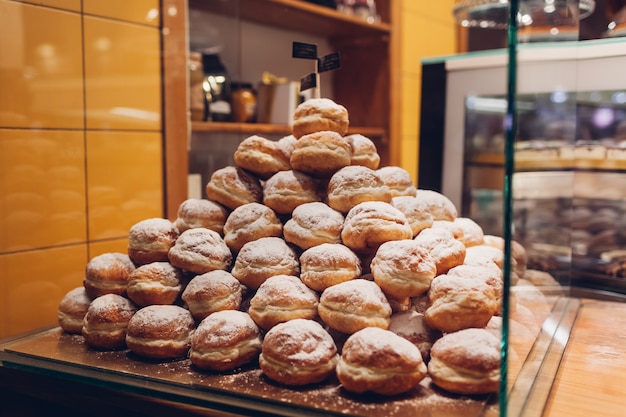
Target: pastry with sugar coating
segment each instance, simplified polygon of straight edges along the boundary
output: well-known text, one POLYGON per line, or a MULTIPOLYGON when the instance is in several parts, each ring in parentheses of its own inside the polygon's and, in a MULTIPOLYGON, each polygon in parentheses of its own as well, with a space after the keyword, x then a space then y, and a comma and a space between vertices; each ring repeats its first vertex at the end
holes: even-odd
POLYGON ((259 359, 259 364, 262 371, 269 379, 287 386, 299 386, 308 385, 324 381, 334 373, 338 359, 337 347, 331 335, 316 321, 303 319, 294 319, 274 326, 267 332, 262 343, 262 349, 259 359))
POLYGON ((326 177, 332 174, 351 163, 351 153, 349 143, 339 134, 332 131, 319 131, 302 136, 297 140, 290 158, 290 164, 293 169, 309 174, 315 177, 326 177))
POLYGON ((361 262, 358 256, 354 252, 344 245, 338 243, 334 244, 329 243, 325 243, 320 245, 314 246, 304 251, 300 256, 300 280, 310 288, 316 291, 322 291, 331 286, 360 277, 362 272, 361 262))
POLYGON ((236 253, 248 242, 264 237, 281 237, 283 233, 283 224, 272 209, 260 203, 248 203, 238 207, 230 213, 224 225, 224 241, 231 250, 236 253))
POLYGON ((500 378, 500 341, 488 331, 483 328, 471 328, 447 334, 436 341, 433 345, 431 351, 431 358, 428 364, 428 372, 434 384, 448 391, 459 394, 484 394, 498 391, 500 378))
POLYGON ((377 175, 382 179, 385 185, 389 188, 392 198, 400 196, 409 196, 416 197, 417 191, 410 174, 407 170, 397 166, 385 166, 376 170, 377 175))
POLYGON ((231 271, 232 275, 248 288, 255 290, 259 288, 264 281, 270 277, 277 275, 288 275, 299 276, 300 270, 299 261, 296 253, 283 239, 276 237, 267 237, 246 243, 238 253, 233 267, 231 271))
POLYGON ((169 253, 169 260, 172 265, 183 270, 192 272, 196 274, 200 274, 214 270, 227 270, 232 265, 232 253, 220 235, 215 231, 203 228, 196 228, 187 230, 180 235, 175 244, 171 249, 169 253))
POLYGON ((307 286, 297 276, 277 275, 269 278, 262 283, 250 301, 248 312, 257 325, 266 331, 280 323, 299 318, 312 320, 318 317, 317 311, 319 300, 318 294, 307 286))
POLYGON ((57 311, 58 324, 65 332, 75 334, 81 334, 84 317, 92 301, 92 299, 87 294, 84 287, 77 287, 67 292, 62 299, 59 304, 57 311))
POLYGON ((437 269, 437 275, 444 274, 450 269, 463 263, 466 255, 466 250, 465 246, 461 241, 454 238, 453 233, 444 228, 428 228, 419 233, 413 240, 417 242, 427 250, 435 262, 437 269))
POLYGON ((155 262, 137 267, 129 276, 127 295, 135 304, 141 307, 156 304, 174 304, 178 298, 182 290, 184 278, 181 270, 173 266, 168 262, 155 262))
POLYGON ((341 243, 341 233, 345 219, 344 215, 340 212, 333 209, 323 202, 313 202, 302 204, 294 209, 291 218, 285 222, 283 229, 284 237, 286 241, 294 244, 304 250, 326 243, 335 244, 341 243))
POLYGON ((351 392, 360 393, 371 392, 388 396, 397 395, 409 391, 427 376, 427 368, 418 348, 412 343, 391 331, 373 327, 369 327, 352 334, 344 343, 340 359, 337 365, 336 374, 344 389, 351 392))
POLYGON ((423 230, 431 227, 434 221, 432 215, 428 210, 428 206, 420 199, 410 196, 398 196, 391 199, 391 205, 398 209, 406 216, 413 233, 413 238, 423 230))
POLYGON ((189 359, 196 368, 223 372, 228 371, 252 362, 260 354, 262 342, 259 328, 245 311, 234 310, 224 310, 211 314, 202 320, 191 337, 190 342, 189 359))
POLYGON ((391 317, 391 321, 389 330, 406 339, 415 345, 419 350, 424 361, 428 362, 430 355, 430 350, 434 342, 442 336, 440 331, 431 328, 427 325, 423 314, 412 309, 395 313, 391 317))
POLYGON ((126 333, 129 322, 136 312, 137 308, 129 299, 117 294, 106 294, 96 298, 91 302, 83 321, 82 334, 87 345, 98 349, 107 350, 113 350, 125 347, 126 333))
POLYGON ((389 189, 375 171, 364 166, 356 165, 352 165, 343 168, 334 173, 328 181, 327 190, 327 202, 330 207, 345 214, 358 204, 363 202, 374 201, 379 201, 389 203, 391 200, 391 194, 389 189))
POLYGON ((291 170, 289 160, 277 142, 271 140, 257 135, 253 135, 243 140, 238 146, 233 156, 234 161, 237 166, 253 173, 262 179, 266 179, 280 171, 291 170))
POLYGON ((312 202, 321 201, 322 197, 318 180, 303 172, 292 170, 278 172, 266 181, 263 186, 263 203, 274 210, 277 214, 291 214, 298 205, 312 202))
POLYGON ((187 306, 193 317, 198 321, 200 321, 215 312, 225 310, 236 310, 240 308, 243 297, 243 290, 240 282, 227 271, 221 270, 215 270, 200 275, 196 275, 188 284, 184 290, 181 297, 187 306))
POLYGON ((459 215, 456 207, 449 198, 444 195, 443 194, 433 190, 417 189, 416 198, 421 199, 426 205, 427 203, 428 210, 432 215, 434 220, 444 220, 453 221, 459 215))
POLYGON ((174 223, 167 219, 161 218, 150 218, 138 222, 133 225, 129 232, 128 255, 136 265, 140 265, 154 262, 167 261, 169 250, 174 244, 179 235, 174 223))
POLYGON ((369 138, 360 134, 353 134, 344 137, 351 147, 351 165, 361 165, 369 168, 375 170, 379 168, 380 160, 380 156, 378 153, 375 143, 369 138))
POLYGON ((177 217, 174 223, 177 230, 181 233, 188 229, 201 227, 216 231, 222 235, 224 224, 228 216, 228 210, 221 205, 211 200, 191 198, 182 202, 179 206, 177 213, 177 217))
POLYGON ((388 300, 381 289, 375 282, 359 278, 337 284, 328 288, 322 292, 318 309, 318 313, 326 325, 333 329, 346 334, 351 334, 366 327, 378 327, 384 329, 389 327, 392 310, 388 300))
POLYGON ((206 186, 206 194, 210 199, 219 203, 232 210, 244 204, 255 202, 261 202, 263 198, 263 189, 259 178, 252 174, 238 167, 232 166, 227 166, 213 172, 209 181, 206 186))
POLYGON ((92 299, 102 295, 111 293, 121 295, 126 295, 130 274, 135 270, 135 266, 128 255, 115 252, 110 252, 97 255, 90 259, 86 266, 83 284, 87 294, 92 299))
POLYGON ((294 112, 292 128, 292 133, 295 138, 299 139, 304 135, 320 131, 332 131, 336 132, 342 136, 346 134, 349 124, 349 116, 346 108, 330 99, 326 98, 312 98, 298 105, 294 112))
POLYGON ((139 309, 129 321, 126 334, 126 346, 134 353, 140 356, 156 359, 172 359, 186 357, 190 346, 190 338, 195 327, 195 323, 189 311, 179 306, 171 305, 151 305, 139 309))

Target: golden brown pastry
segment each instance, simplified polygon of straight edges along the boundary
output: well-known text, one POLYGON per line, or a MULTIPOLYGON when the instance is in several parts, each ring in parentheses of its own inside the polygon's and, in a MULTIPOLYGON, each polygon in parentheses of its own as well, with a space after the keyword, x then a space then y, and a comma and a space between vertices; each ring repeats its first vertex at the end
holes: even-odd
POLYGON ((378 327, 384 329, 388 329, 392 312, 390 304, 380 287, 375 282, 362 279, 352 279, 329 287, 322 292, 318 309, 318 313, 326 325, 333 329, 346 334, 351 334, 366 327, 378 327))
POLYGON ((263 190, 259 178, 252 174, 240 168, 232 166, 228 166, 217 170, 212 174, 210 179, 206 186, 206 193, 209 199, 219 203, 232 210, 244 204, 255 202, 261 202, 263 198, 263 190))
POLYGON ((500 379, 500 341, 488 331, 482 328, 474 328, 463 330, 445 335, 434 343, 431 350, 431 358, 428 364, 428 372, 434 384, 445 390, 459 394, 484 394, 498 391, 500 379))
POLYGON ((279 148, 283 153, 288 160, 289 160, 294 149, 296 144, 297 140, 293 135, 288 135, 281 138, 276 142, 279 148))
POLYGON ((361 165, 351 165, 343 168, 334 173, 329 180, 327 187, 327 195, 328 205, 334 209, 341 212, 346 213, 359 203, 373 201, 379 201, 389 203, 391 200, 391 192, 374 170, 361 165))
POLYGON ((314 320, 317 316, 317 309, 319 302, 319 297, 316 292, 308 287, 296 276, 282 275, 276 275, 269 278, 262 283, 250 301, 248 312, 257 325, 266 331, 280 323, 299 318, 314 320))
POLYGON ((168 252, 178 237, 179 233, 172 221, 162 218, 150 218, 138 222, 132 226, 129 232, 129 236, 128 255, 135 264, 139 265, 168 260, 168 252))
POLYGON ((214 270, 226 270, 232 265, 232 253, 222 238, 217 232, 203 228, 196 228, 187 230, 180 235, 175 244, 171 249, 169 253, 169 260, 172 265, 183 270, 192 272, 196 274, 200 274, 214 270))
POLYGON ((447 275, 466 277, 472 279, 482 280, 493 288, 496 299, 497 307, 496 315, 500 313, 502 306, 502 300, 504 288, 504 285, 502 277, 502 272, 497 268, 493 268, 486 265, 471 265, 464 264, 451 268, 447 273, 447 275))
POLYGON ((467 217, 458 217, 452 222, 462 229, 463 233, 462 240, 466 247, 484 244, 484 233, 482 227, 473 220, 467 217))
POLYGON ((291 218, 284 223, 283 232, 286 241, 294 244, 304 250, 325 243, 337 244, 341 242, 341 232, 345 219, 342 213, 333 209, 321 201, 302 204, 294 209, 291 218))
POLYGON ((281 237, 283 232, 283 224, 272 209, 260 203, 248 203, 238 207, 229 214, 224 226, 224 241, 234 254, 239 251, 244 244, 262 237, 281 237))
POLYGON ((433 225, 433 218, 426 203, 416 197, 408 196, 398 196, 391 199, 391 205, 401 211, 406 217, 412 230, 414 237, 423 230, 429 228, 433 225))
POLYGON ((454 238, 464 243, 464 230, 457 224, 453 221, 443 220, 434 220, 431 228, 440 228, 445 229, 451 232, 454 238))
POLYGON ((331 175, 343 167, 350 165, 351 159, 351 153, 349 144, 340 134, 333 131, 319 131, 307 134, 299 138, 296 143, 290 158, 290 164, 293 169, 306 173, 315 177, 325 177, 331 175))
POLYGON ((382 243, 393 240, 412 239, 412 230, 405 215, 400 211, 388 203, 377 201, 371 201, 358 204, 347 213, 341 235, 343 244, 357 252, 374 252, 382 243))
POLYGON ((179 306, 171 305, 151 305, 139 309, 129 321, 126 334, 126 344, 130 351, 140 356, 156 359, 170 359, 186 357, 190 346, 190 338, 195 327, 195 323, 189 311, 179 306))
POLYGON ((390 241, 381 244, 371 262, 371 272, 375 281, 381 288, 385 294, 397 300, 405 298, 418 296, 429 290, 432 279, 436 276, 437 268, 435 262, 426 249, 416 241, 410 239, 390 241))
POLYGON ((57 314, 58 324, 65 332, 75 334, 81 334, 82 331, 83 321, 92 300, 87 294, 84 287, 77 287, 67 292, 58 305, 57 314))
POLYGON ((349 143, 351 150, 351 165, 361 165, 369 168, 375 170, 379 168, 380 160, 380 156, 377 151, 377 149, 373 141, 367 137, 360 134, 353 134, 351 135, 345 136, 345 140, 349 143))
POLYGON ((554 276, 547 272, 534 269, 526 269, 524 274, 523 279, 540 288, 544 287, 551 291, 553 291, 560 288, 560 283, 556 280, 554 276))
POLYGON ((361 330, 351 335, 344 343, 340 359, 337 365, 336 374, 344 389, 351 392, 360 393, 371 392, 388 396, 397 395, 409 391, 427 376, 427 368, 417 347, 407 340, 388 330, 372 327, 361 330))
POLYGON ((137 268, 129 275, 127 295, 134 303, 141 307, 156 304, 174 304, 178 298, 182 290, 183 284, 183 276, 181 271, 173 266, 168 262, 153 262, 153 263, 142 265, 137 268))
POLYGON ((417 242, 425 248, 433 259, 437 267, 437 275, 443 274, 453 267, 463 263, 466 255, 466 249, 464 244, 460 241, 454 238, 452 232, 443 228, 429 228, 420 232, 413 240, 417 242))
POLYGON ((377 175, 382 179, 385 185, 389 188, 392 198, 400 196, 410 196, 415 197, 417 193, 417 190, 413 182, 413 179, 408 171, 398 166, 385 166, 376 170, 377 175))
POLYGON ((453 221, 458 215, 458 211, 450 199, 444 195, 434 190, 418 189, 417 192, 416 197, 428 205, 428 210, 432 215, 434 220, 444 220, 453 221))
POLYGON ((277 173, 267 180, 263 186, 263 203, 274 210, 277 214, 291 214, 295 208, 302 204, 318 201, 321 201, 322 197, 320 193, 319 184, 316 179, 305 173, 293 170, 283 171, 277 173))
POLYGON ((412 309, 392 314, 389 330, 406 339, 415 345, 419 350, 422 356, 423 360, 427 363, 430 357, 430 350, 434 342, 442 335, 440 331, 431 328, 427 325, 423 314, 412 309))
POLYGON ((225 310, 236 310, 240 308, 243 297, 243 290, 239 281, 228 272, 223 270, 215 270, 200 275, 196 275, 188 284, 184 290, 181 297, 187 306, 193 317, 198 321, 200 321, 214 312, 225 310))
POLYGON ((198 368, 216 371, 228 371, 251 362, 260 354, 262 342, 259 329, 247 313, 237 310, 223 310, 212 314, 202 320, 191 337, 190 344, 189 358, 192 364, 198 368))
POLYGON ((127 291, 129 276, 134 271, 135 266, 128 256, 121 253, 111 252, 98 255, 90 259, 86 266, 85 275, 83 282, 84 287, 88 296, 92 299, 104 294, 113 293, 111 294, 125 295, 127 291))
POLYGON ((137 310, 136 306, 129 300, 121 295, 113 294, 106 294, 96 298, 91 302, 83 321, 82 334, 87 344, 92 347, 105 350, 112 350, 125 347, 126 331, 130 320, 137 310))
POLYGON ((262 343, 262 349, 259 359, 259 364, 262 371, 268 378, 283 385, 294 386, 308 385, 324 381, 334 373, 338 359, 337 349, 334 341, 328 332, 316 321, 303 319, 296 319, 276 325, 268 331, 262 343))
POLYGON ((349 123, 349 118, 347 109, 343 106, 334 102, 333 100, 326 98, 312 98, 298 105, 294 113, 293 119, 292 132, 293 136, 298 139, 307 134, 322 131, 333 131, 343 136, 347 131, 349 123))
POLYGON ((244 245, 238 254, 231 272, 233 276, 250 289, 256 290, 267 278, 277 275, 288 275, 299 276, 300 271, 298 258, 295 252, 283 239, 276 237, 266 237, 249 242, 244 245))
POLYGON ((262 179, 266 179, 280 171, 290 170, 291 168, 289 161, 285 154, 278 144, 278 143, 264 137, 253 135, 243 140, 238 146, 233 156, 235 164, 239 167, 251 172, 262 179))
MULTIPOLYGON (((523 245, 512 239, 510 248, 511 262, 512 269, 515 276, 512 280, 516 281, 524 276, 528 262, 528 258, 526 250, 523 245)), ((492 246, 504 252, 504 240, 501 236, 488 235, 484 235, 484 244, 488 246, 492 246)))
POLYGON ((177 213, 177 217, 174 223, 177 230, 181 233, 188 229, 201 227, 216 231, 222 235, 224 224, 228 216, 228 212, 225 207, 211 200, 190 198, 182 202, 179 206, 177 213))
POLYGON ((314 246, 304 251, 300 256, 300 278, 302 282, 312 289, 320 292, 333 285, 360 277, 362 272, 361 262, 358 256, 351 250, 347 247, 341 244, 324 243, 320 245, 314 246))
POLYGON ((463 329, 473 327, 484 328, 492 317, 498 310, 497 298, 494 289, 483 280, 468 276, 444 275, 438 276, 432 281, 429 296, 431 303, 425 313, 426 323, 432 328, 445 332, 453 332, 463 329))

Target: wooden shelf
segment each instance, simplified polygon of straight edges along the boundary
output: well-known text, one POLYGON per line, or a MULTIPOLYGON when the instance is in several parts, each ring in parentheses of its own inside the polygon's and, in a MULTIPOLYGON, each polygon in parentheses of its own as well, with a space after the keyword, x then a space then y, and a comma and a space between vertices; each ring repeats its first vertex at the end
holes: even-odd
MULTIPOLYGON (((193 132, 224 133, 233 133, 267 135, 275 134, 280 135, 287 135, 291 134, 291 127, 287 125, 252 123, 209 122, 192 122, 191 127, 193 132)), ((359 133, 372 139, 386 140, 386 133, 385 129, 377 127, 363 127, 355 126, 348 129, 348 134, 359 133)))
POLYGON ((189 0, 190 7, 206 10, 215 13, 284 29, 303 32, 331 38, 349 38, 363 40, 364 38, 379 37, 383 40, 387 40, 391 31, 391 24, 384 22, 369 23, 358 17, 345 15, 333 9, 317 5, 300 0, 250 0, 228 1, 204 0, 189 0))

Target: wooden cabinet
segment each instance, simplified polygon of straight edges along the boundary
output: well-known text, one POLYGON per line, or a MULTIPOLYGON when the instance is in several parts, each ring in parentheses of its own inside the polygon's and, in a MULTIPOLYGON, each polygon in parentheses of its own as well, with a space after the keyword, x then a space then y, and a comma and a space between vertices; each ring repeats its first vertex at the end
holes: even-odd
MULTIPOLYGON (((376 0, 377 12, 380 17, 378 21, 370 23, 358 17, 343 14, 333 9, 300 0, 164 0, 163 5, 163 33, 165 88, 166 182, 166 201, 168 217, 174 217, 177 205, 186 198, 188 165, 187 156, 191 134, 201 133, 204 140, 210 140, 212 135, 235 134, 285 135, 291 133, 288 125, 199 122, 190 123, 187 114, 186 54, 189 48, 189 25, 198 23, 189 21, 190 13, 197 11, 230 18, 235 22, 249 23, 258 29, 258 36, 263 36, 263 28, 283 30, 286 37, 293 36, 289 41, 298 41, 299 34, 323 38, 333 50, 341 52, 341 68, 333 73, 330 97, 347 108, 350 115, 350 133, 361 133, 374 140, 381 156, 381 164, 388 165, 390 161, 390 147, 396 133, 391 117, 398 100, 394 96, 395 75, 394 70, 395 54, 392 0, 376 0)), ((232 31, 237 37, 238 24, 232 31)))

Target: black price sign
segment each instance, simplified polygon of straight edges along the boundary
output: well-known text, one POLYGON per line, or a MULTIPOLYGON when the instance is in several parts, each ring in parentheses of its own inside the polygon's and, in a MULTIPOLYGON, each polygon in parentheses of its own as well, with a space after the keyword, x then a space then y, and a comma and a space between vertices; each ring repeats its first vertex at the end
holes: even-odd
POLYGON ((317 44, 311 44, 299 42, 293 42, 292 47, 292 57, 297 58, 315 60, 317 59, 317 44))
POLYGON ((315 73, 311 73, 301 78, 300 83, 300 91, 305 91, 309 89, 317 87, 317 77, 315 73))
POLYGON ((323 72, 340 68, 341 64, 340 63, 340 59, 339 52, 334 52, 336 53, 329 54, 322 57, 318 58, 318 72, 323 72))

